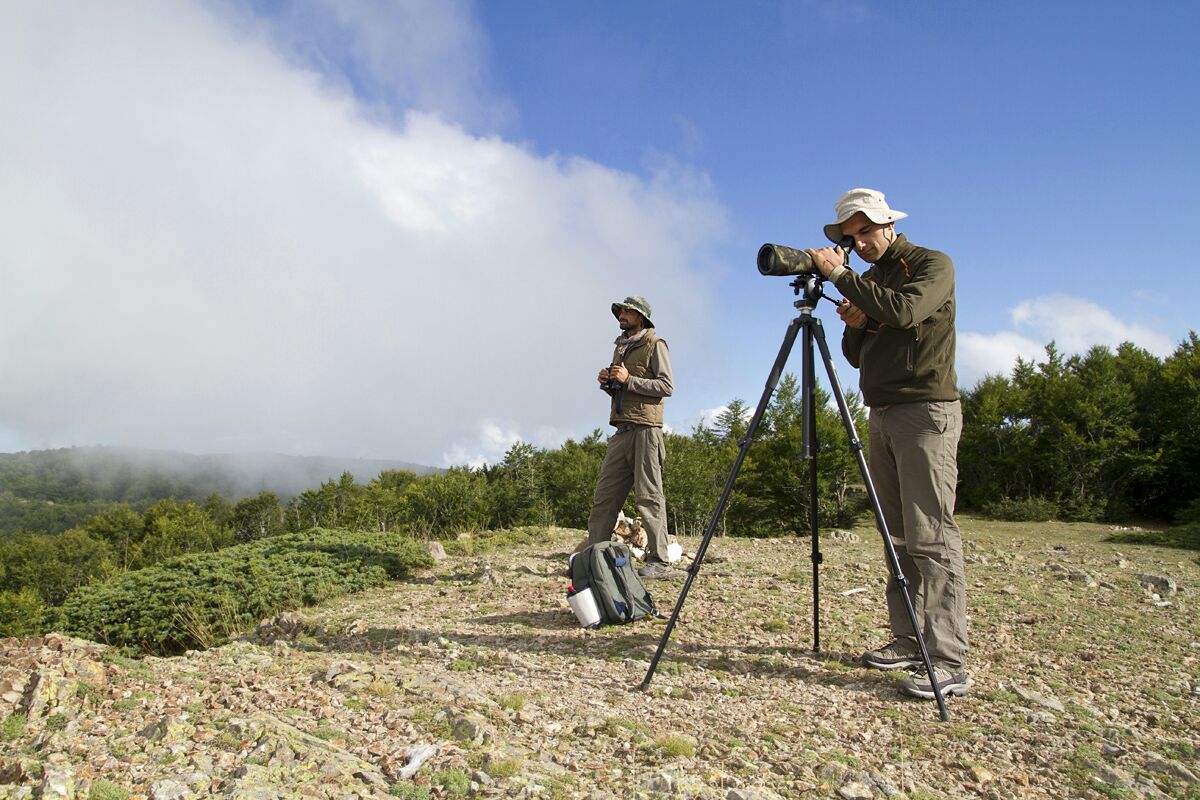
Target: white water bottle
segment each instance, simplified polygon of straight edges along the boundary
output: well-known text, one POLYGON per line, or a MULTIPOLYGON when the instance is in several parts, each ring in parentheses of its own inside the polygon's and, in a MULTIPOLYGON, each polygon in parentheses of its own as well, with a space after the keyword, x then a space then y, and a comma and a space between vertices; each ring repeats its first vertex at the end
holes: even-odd
POLYGON ((592 591, 590 587, 578 591, 568 590, 568 602, 581 626, 587 628, 594 628, 599 626, 600 620, 600 612, 592 591))

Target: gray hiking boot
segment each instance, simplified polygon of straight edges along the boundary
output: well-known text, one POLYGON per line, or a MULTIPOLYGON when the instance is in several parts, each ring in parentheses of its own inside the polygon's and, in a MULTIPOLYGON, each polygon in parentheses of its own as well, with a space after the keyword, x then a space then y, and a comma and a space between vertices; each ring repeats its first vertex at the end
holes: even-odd
POLYGON ((662 562, 649 562, 638 570, 638 575, 644 579, 658 579, 670 576, 670 571, 666 564, 662 562))
POLYGON ((914 639, 899 638, 879 648, 868 651, 861 656, 862 663, 867 666, 883 670, 903 670, 922 665, 919 647, 914 639))
MULTIPOLYGON (((973 683, 964 669, 953 672, 935 665, 934 672, 937 684, 943 696, 961 696, 966 694, 973 683)), ((935 699, 933 688, 927 671, 922 667, 909 678, 900 683, 900 688, 905 694, 924 699, 935 699)))

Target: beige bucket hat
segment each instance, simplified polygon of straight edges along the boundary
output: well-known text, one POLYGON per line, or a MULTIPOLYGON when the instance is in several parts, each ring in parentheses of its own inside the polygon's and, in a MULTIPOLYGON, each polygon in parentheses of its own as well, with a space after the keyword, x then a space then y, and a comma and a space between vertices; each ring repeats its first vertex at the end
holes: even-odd
POLYGON ((835 204, 836 222, 824 226, 824 233, 829 240, 838 244, 842 237, 840 225, 861 211, 872 223, 879 224, 892 223, 908 216, 906 213, 892 209, 888 205, 882 192, 867 188, 854 188, 842 195, 835 204))

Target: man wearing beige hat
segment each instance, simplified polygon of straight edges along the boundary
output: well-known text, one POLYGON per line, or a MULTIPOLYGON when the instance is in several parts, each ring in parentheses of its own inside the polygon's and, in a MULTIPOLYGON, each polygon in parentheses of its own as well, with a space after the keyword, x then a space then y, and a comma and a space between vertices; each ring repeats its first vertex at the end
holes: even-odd
MULTIPOLYGON (((823 229, 833 243, 852 236, 854 252, 872 266, 860 275, 843 264, 841 251, 830 248, 808 250, 818 270, 834 284, 844 298, 837 311, 846 325, 841 346, 849 364, 859 369, 863 401, 869 408, 869 468, 932 663, 942 694, 964 695, 972 684, 966 670, 967 633, 964 571, 960 531, 954 519, 957 472, 957 448, 963 422, 955 373, 955 303, 953 262, 945 254, 913 244, 895 230, 895 222, 908 216, 889 207, 881 191, 856 187, 836 201, 836 220, 823 229)), ((900 687, 907 693, 930 700, 934 697, 896 576, 889 578, 886 595, 893 641, 863 655, 865 665, 886 670, 917 669, 900 687)))
POLYGON ((617 429, 610 439, 594 494, 588 525, 588 544, 610 540, 618 515, 632 490, 647 534, 646 565, 638 571, 643 578, 659 578, 668 575, 666 509, 662 483, 665 449, 662 430, 664 399, 673 393, 673 383, 667 343, 658 336, 651 318, 651 305, 641 296, 631 296, 612 304, 611 309, 621 328, 610 365, 600 370, 597 377, 600 387, 610 395, 610 423, 617 429))

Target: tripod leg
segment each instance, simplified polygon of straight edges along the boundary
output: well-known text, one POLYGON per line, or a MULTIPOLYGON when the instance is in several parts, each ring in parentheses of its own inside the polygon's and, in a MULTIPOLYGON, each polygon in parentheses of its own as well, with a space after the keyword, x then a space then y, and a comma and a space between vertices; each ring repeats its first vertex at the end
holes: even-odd
POLYGON ((815 372, 813 350, 813 327, 815 320, 810 310, 802 310, 804 333, 802 345, 802 386, 801 390, 802 410, 802 457, 809 461, 809 517, 813 589, 813 653, 820 653, 819 567, 823 560, 820 548, 818 525, 818 470, 817 455, 819 448, 816 432, 815 372))
POLYGON ((798 317, 790 323, 760 399, 743 438, 740 442, 740 448, 692 563, 687 569, 688 575, 640 688, 643 692, 647 690, 669 639, 679 618, 680 613, 729 498, 750 446, 791 352, 802 321, 798 317))
POLYGON ((942 692, 936 681, 936 676, 908 589, 908 581, 904 574, 885 522, 882 510, 863 452, 864 447, 857 432, 833 365, 821 322, 814 317, 815 333, 834 395, 868 494, 884 542, 887 559, 893 576, 899 586, 930 681, 939 709, 941 720, 946 721, 949 717, 942 692))

